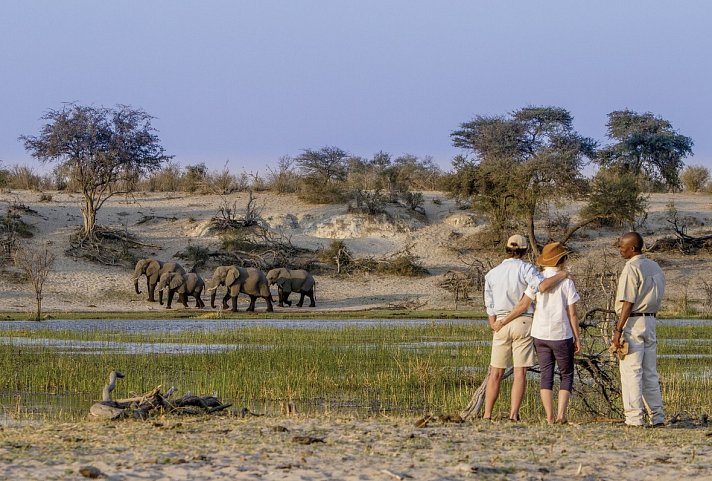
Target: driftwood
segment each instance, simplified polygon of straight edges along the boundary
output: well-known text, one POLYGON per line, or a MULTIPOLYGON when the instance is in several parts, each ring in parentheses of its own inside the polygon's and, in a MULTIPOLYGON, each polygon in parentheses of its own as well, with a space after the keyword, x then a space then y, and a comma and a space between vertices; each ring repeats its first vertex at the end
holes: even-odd
MULTIPOLYGON (((478 416, 484 402, 486 393, 486 388, 491 372, 491 366, 489 366, 485 377, 480 385, 473 394, 468 404, 460 413, 460 416, 464 421, 473 415, 478 416)), ((503 375, 502 381, 513 374, 513 368, 508 368, 503 375)))
POLYGON ((110 420, 127 418, 144 419, 148 418, 152 411, 156 410, 161 413, 188 414, 209 414, 224 410, 233 404, 222 404, 215 396, 198 397, 189 392, 179 399, 171 399, 176 389, 172 387, 165 394, 161 394, 161 385, 142 395, 124 399, 112 400, 111 392, 115 389, 117 380, 124 377, 124 373, 117 371, 110 372, 109 384, 104 387, 102 401, 92 404, 89 414, 92 419, 110 420))

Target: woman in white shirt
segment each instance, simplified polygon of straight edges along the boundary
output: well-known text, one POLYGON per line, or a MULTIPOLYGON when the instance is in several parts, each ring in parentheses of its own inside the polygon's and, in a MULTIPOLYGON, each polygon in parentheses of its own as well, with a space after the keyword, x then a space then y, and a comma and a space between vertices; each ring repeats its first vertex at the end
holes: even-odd
MULTIPOLYGON (((526 310, 534 299, 536 302, 531 331, 541 371, 540 392, 548 423, 567 423, 566 414, 572 390, 574 373, 574 354, 580 352, 580 342, 577 317, 575 305, 580 298, 572 280, 567 278, 545 293, 535 292, 528 288, 519 303, 503 322, 505 324, 526 310), (560 383, 557 414, 554 418, 553 383, 555 363, 559 367, 560 383)), ((559 242, 546 244, 536 262, 542 267, 544 278, 556 275, 564 266, 568 253, 559 242)))

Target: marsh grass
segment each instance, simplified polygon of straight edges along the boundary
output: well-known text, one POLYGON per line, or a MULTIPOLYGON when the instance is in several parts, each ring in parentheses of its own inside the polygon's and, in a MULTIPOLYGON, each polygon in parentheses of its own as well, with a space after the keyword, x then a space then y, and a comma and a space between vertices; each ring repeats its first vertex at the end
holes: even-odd
MULTIPOLYGON (((461 324, 435 323, 415 326, 389 325, 385 322, 366 327, 320 328, 292 328, 260 326, 212 331, 162 332, 39 330, 12 329, 2 331, 7 343, 0 345, 0 395, 4 411, 31 417, 42 416, 69 419, 84 418, 91 403, 97 400, 111 370, 117 369, 127 373, 115 392, 116 398, 144 392, 158 385, 200 395, 216 393, 221 400, 259 412, 278 413, 291 403, 301 412, 315 410, 319 412, 346 409, 364 413, 388 413, 398 415, 414 415, 424 413, 456 413, 466 405, 473 391, 483 379, 489 360, 491 332, 483 323, 461 324), (131 353, 116 349, 116 343, 137 343, 141 345, 188 344, 195 347, 183 353, 148 353, 139 349, 131 353), (96 342, 88 350, 12 342, 14 338, 71 340, 96 342), (35 410, 38 396, 44 399, 45 410, 35 410), (230 346, 234 348, 215 351, 214 346, 230 346)), ((667 412, 711 412, 710 394, 712 390, 712 357, 691 358, 686 356, 712 354, 712 344, 703 342, 712 327, 662 326, 659 333, 661 358, 659 364, 667 412)), ((542 416, 538 393, 538 376, 531 374, 523 409, 528 420, 542 416)), ((504 416, 509 402, 510 381, 506 380, 497 407, 499 416, 504 416)), ((573 398, 572 413, 580 412, 575 408, 580 400, 573 398)))

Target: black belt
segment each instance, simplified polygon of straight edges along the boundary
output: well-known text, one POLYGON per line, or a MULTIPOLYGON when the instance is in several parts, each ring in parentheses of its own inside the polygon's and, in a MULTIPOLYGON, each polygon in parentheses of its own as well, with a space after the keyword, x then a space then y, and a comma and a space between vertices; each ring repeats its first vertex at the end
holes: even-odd
POLYGON ((647 313, 637 312, 632 312, 629 317, 644 316, 649 316, 656 317, 656 313, 654 312, 647 313))

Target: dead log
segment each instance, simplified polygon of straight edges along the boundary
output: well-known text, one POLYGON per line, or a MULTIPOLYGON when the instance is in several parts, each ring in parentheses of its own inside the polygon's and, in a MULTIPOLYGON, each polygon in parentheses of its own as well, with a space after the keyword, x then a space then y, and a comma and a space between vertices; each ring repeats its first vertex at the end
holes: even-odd
POLYGON ((115 388, 117 380, 124 377, 123 373, 116 371, 111 371, 109 383, 105 387, 102 394, 102 401, 94 403, 90 408, 89 414, 92 419, 107 420, 113 420, 126 418, 145 419, 149 418, 153 412, 166 413, 195 414, 208 414, 221 411, 231 406, 231 404, 224 404, 219 401, 216 396, 207 396, 201 397, 188 393, 182 397, 174 400, 170 399, 175 391, 173 386, 165 395, 161 394, 161 385, 144 394, 123 399, 113 400, 111 394, 115 388))
MULTIPOLYGON (((474 415, 478 416, 484 402, 486 393, 486 388, 491 372, 491 365, 488 368, 487 374, 478 388, 473 394, 468 404, 460 413, 460 417, 464 420, 468 419, 470 416, 474 415)), ((502 379, 503 380, 513 374, 513 368, 508 368, 505 372, 502 379)))

